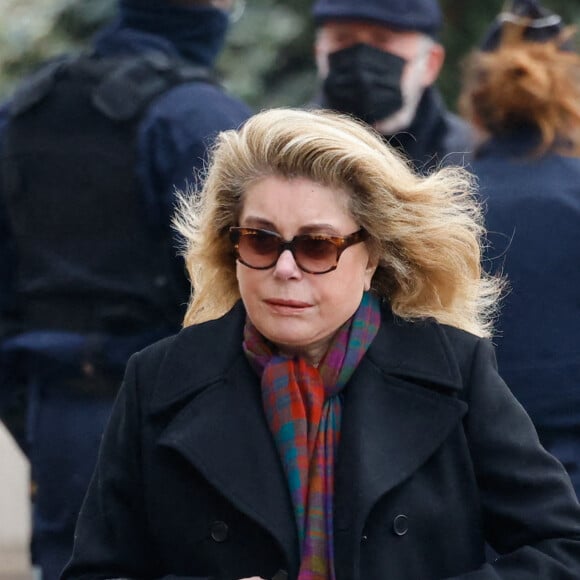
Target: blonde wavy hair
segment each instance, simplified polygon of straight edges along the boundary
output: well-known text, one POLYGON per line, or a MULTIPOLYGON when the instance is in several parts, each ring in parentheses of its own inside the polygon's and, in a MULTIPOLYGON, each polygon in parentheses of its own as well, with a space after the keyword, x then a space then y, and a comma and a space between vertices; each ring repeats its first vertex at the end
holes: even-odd
POLYGON ((464 75, 458 107, 461 114, 469 121, 489 134, 498 135, 523 126, 537 127, 541 135, 541 141, 535 152, 538 156, 551 149, 563 154, 580 156, 580 55, 570 50, 562 50, 562 45, 569 44, 576 30, 572 27, 565 28, 557 37, 545 42, 526 41, 524 35, 528 21, 521 18, 519 22, 504 22, 499 47, 491 52, 479 51, 472 52, 463 63, 464 75))
POLYGON ((372 290, 389 302, 394 313, 407 320, 430 317, 481 336, 489 336, 501 284, 499 279, 486 276, 480 267, 481 241, 484 233, 481 210, 474 196, 472 177, 462 168, 446 168, 421 177, 369 127, 346 116, 322 110, 271 109, 253 116, 238 130, 225 131, 218 136, 201 192, 191 192, 181 197, 175 225, 185 240, 184 253, 193 291, 184 322, 185 326, 219 317, 228 311, 240 297, 236 277, 236 265, 228 235, 229 226, 237 225, 247 188, 266 177, 275 176, 291 180, 296 177, 304 177, 327 187, 345 190, 350 193, 349 208, 354 218, 371 236, 367 242, 371 255, 379 260, 372 282, 372 290))

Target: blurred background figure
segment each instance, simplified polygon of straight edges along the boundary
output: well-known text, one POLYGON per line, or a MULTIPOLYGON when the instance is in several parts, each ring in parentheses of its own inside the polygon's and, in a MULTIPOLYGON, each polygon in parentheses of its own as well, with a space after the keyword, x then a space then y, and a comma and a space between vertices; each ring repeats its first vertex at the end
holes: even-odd
POLYGON ((118 19, 97 34, 89 51, 52 60, 23 82, 3 108, 0 138, 0 254, 3 272, 0 281, 0 348, 3 395, 25 390, 28 401, 26 424, 17 436, 30 458, 35 489, 32 555, 45 580, 56 579, 71 553, 74 525, 95 462, 99 441, 129 355, 152 341, 179 329, 189 295, 189 285, 170 225, 175 187, 182 188, 202 165, 212 137, 220 131, 237 127, 251 114, 247 106, 225 93, 213 78, 211 68, 224 43, 234 0, 120 0, 118 19))
POLYGON ((460 106, 463 113, 480 132, 482 142, 476 153, 473 168, 480 181, 481 194, 487 206, 487 226, 489 230, 488 267, 507 275, 511 290, 505 301, 498 326, 497 353, 500 372, 534 420, 544 445, 561 460, 568 469, 578 494, 580 490, 580 57, 573 49, 572 30, 564 26, 560 17, 531 0, 519 0, 507 5, 490 28, 481 47, 467 60, 460 106))
POLYGON ((437 164, 464 164, 465 155, 471 150, 470 132, 466 124, 447 110, 434 84, 438 77, 445 58, 445 50, 436 37, 443 23, 438 0, 316 0, 312 6, 316 28, 315 51, 317 67, 322 84, 321 94, 317 101, 319 105, 354 115, 372 125, 394 145, 403 150, 419 169, 425 172, 437 164))

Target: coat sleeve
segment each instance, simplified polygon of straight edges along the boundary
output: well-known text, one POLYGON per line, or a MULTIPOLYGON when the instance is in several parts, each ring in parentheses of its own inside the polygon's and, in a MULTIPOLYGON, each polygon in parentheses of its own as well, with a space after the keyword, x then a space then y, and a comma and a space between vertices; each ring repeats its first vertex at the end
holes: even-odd
POLYGON ((253 113, 247 106, 218 87, 204 82, 194 82, 175 87, 153 103, 139 127, 137 172, 147 203, 156 204, 158 213, 163 217, 162 223, 170 224, 175 210, 175 190, 184 191, 192 185, 197 186, 198 173, 202 172, 208 160, 208 152, 217 134, 222 131, 237 128, 253 113))
MULTIPOLYGON (((15 244, 11 231, 5 197, 5 187, 3 174, 0 178, 0 340, 16 332, 18 328, 17 299, 15 288, 16 256, 15 244)), ((0 111, 0 159, 4 157, 3 144, 5 131, 8 120, 5 106, 0 111)))
POLYGON ((139 354, 129 360, 123 383, 116 401, 101 445, 97 465, 77 522, 72 557, 62 575, 60 580, 153 580, 205 580, 200 577, 165 576, 148 532, 142 479, 140 433, 141 421, 136 368, 139 354))
POLYGON ((570 580, 580 578, 580 508, 569 478, 562 465, 542 447, 530 419, 498 374, 493 347, 487 340, 481 340, 476 351, 468 387, 469 414, 466 420, 466 428, 480 491, 486 540, 498 555, 480 570, 454 577, 458 580, 531 580, 556 578, 570 580))

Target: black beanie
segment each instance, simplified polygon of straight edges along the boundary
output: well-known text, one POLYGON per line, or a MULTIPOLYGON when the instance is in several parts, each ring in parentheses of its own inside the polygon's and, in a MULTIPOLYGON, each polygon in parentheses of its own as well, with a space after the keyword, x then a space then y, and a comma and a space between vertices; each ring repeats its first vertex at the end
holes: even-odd
POLYGON ((442 26, 442 16, 438 0, 314 0, 312 12, 316 26, 330 20, 361 20, 374 22, 398 29, 422 32, 435 37, 442 26))

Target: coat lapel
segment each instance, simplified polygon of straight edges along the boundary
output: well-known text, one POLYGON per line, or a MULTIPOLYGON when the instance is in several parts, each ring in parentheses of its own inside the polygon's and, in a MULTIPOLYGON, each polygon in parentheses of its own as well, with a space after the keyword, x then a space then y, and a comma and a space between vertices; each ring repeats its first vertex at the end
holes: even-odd
POLYGON ((379 499, 411 475, 438 449, 466 412, 466 404, 450 394, 461 388, 461 379, 439 327, 428 324, 422 327, 401 326, 388 319, 383 321, 380 332, 345 391, 341 433, 341 439, 336 476, 335 501, 335 520, 337 569, 346 570, 348 578, 357 578, 359 546, 366 518, 379 499))
POLYGON ((236 315, 233 320, 218 321, 206 336, 199 336, 199 327, 194 341, 182 340, 183 344, 164 365, 166 370, 161 375, 166 387, 158 391, 152 402, 152 412, 157 413, 185 398, 186 403, 170 421, 159 438, 159 444, 176 450, 240 511, 259 523, 277 540, 285 555, 290 570, 297 569, 299 558, 295 518, 286 480, 276 447, 263 411, 259 382, 240 348, 242 320, 236 315), (172 385, 180 385, 179 393, 172 391, 172 385), (184 357, 183 348, 187 349, 189 356, 184 357))

